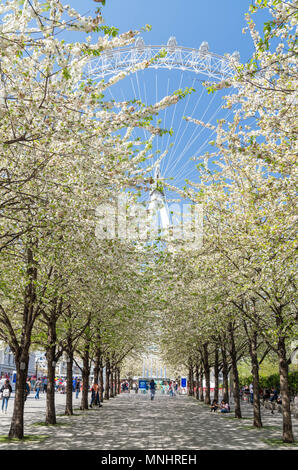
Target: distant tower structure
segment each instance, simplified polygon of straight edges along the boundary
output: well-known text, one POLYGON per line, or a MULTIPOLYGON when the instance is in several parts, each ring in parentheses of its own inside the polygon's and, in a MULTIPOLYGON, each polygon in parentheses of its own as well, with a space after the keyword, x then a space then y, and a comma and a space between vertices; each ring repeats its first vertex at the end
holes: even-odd
POLYGON ((152 219, 156 221, 157 228, 159 228, 166 232, 168 231, 170 225, 170 221, 168 213, 164 190, 160 182, 160 168, 159 163, 155 169, 154 177, 154 181, 151 186, 150 196, 150 200, 148 208, 149 213, 152 219), (158 213, 160 214, 160 218, 161 222, 160 227, 159 224, 158 213))

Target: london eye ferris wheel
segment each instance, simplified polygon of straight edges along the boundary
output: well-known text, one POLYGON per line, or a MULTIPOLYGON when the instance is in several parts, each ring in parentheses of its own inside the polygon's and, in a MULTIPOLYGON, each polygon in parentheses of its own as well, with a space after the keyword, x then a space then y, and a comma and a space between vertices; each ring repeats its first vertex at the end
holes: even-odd
MULTIPOLYGON (((154 138, 153 159, 150 163, 150 176, 153 182, 149 198, 145 195, 151 208, 156 208, 160 211, 161 225, 165 228, 171 224, 168 201, 178 196, 173 191, 165 186, 156 190, 156 180, 163 181, 181 190, 185 185, 186 179, 197 183, 199 176, 197 169, 197 162, 201 155, 213 150, 210 145, 214 131, 210 130, 220 118, 228 119, 233 110, 223 108, 223 97, 228 92, 220 90, 213 94, 209 94, 203 82, 219 82, 232 76, 233 72, 229 59, 209 51, 208 43, 203 41, 198 49, 185 47, 178 45, 175 37, 170 37, 166 45, 147 45, 140 36, 133 46, 116 49, 107 52, 89 62, 87 73, 92 79, 107 80, 121 72, 127 70, 136 64, 145 60, 149 61, 151 65, 144 70, 129 74, 118 83, 108 88, 107 99, 117 102, 139 100, 147 106, 151 105, 178 90, 187 88, 193 90, 184 99, 160 112, 156 118, 155 123, 161 127, 173 131, 154 138), (210 128, 198 126, 191 121, 195 119, 211 125, 210 128), (152 61, 161 51, 166 51, 162 56, 152 61), (159 157, 166 154, 164 158, 159 157)), ((148 139, 148 131, 139 129, 139 138, 148 139)), ((239 61, 239 54, 236 50, 232 55, 239 61)))

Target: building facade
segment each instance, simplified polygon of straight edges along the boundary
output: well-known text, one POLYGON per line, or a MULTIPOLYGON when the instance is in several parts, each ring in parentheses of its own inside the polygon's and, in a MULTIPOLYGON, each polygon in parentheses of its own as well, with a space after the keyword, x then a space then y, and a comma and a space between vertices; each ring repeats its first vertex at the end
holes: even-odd
MULTIPOLYGON (((14 355, 8 346, 1 342, 0 343, 0 377, 3 377, 13 379, 13 376, 16 371, 15 360, 14 355)), ((28 372, 28 376, 35 375, 35 353, 30 353, 29 359, 28 372)))

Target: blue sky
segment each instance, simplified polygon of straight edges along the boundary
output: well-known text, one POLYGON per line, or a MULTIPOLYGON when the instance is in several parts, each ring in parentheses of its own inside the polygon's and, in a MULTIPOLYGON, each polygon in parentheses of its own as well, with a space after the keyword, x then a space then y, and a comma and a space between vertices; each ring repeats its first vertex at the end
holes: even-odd
POLYGON ((247 8, 248 0, 242 0, 155 0, 148 1, 144 0, 107 0, 107 4, 103 11, 104 17, 107 23, 115 21, 118 27, 123 31, 130 27, 136 29, 144 24, 149 23, 152 27, 152 31, 146 35, 146 42, 154 44, 165 44, 170 36, 175 36, 179 44, 189 47, 199 47, 202 41, 208 41, 211 51, 221 54, 228 52, 233 52, 236 48, 241 49, 247 56, 247 50, 241 31, 244 24, 244 13, 247 8))
MULTIPOLYGON (((102 9, 103 14, 106 24, 117 27, 122 32, 132 29, 138 29, 147 24, 152 25, 152 31, 144 35, 145 43, 157 45, 165 44, 170 36, 175 36, 179 44, 188 47, 197 48, 203 40, 208 42, 211 51, 218 54, 231 53, 235 50, 239 50, 243 62, 250 58, 253 49, 249 35, 242 35, 242 29, 246 24, 244 16, 248 10, 252 0, 145 0, 106 0, 106 4, 102 9)), ((91 0, 69 0, 70 5, 82 12, 93 13, 99 4, 91 0)), ((266 14, 261 14, 259 20, 261 25, 266 14)))

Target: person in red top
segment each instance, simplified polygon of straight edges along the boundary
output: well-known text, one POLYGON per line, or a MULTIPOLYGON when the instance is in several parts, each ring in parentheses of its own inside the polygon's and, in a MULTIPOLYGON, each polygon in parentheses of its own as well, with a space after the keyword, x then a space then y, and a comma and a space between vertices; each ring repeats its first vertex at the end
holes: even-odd
POLYGON ((100 404, 99 393, 99 387, 97 383, 98 382, 94 382, 91 388, 91 399, 90 408, 91 408, 93 404, 98 405, 99 407, 103 406, 100 404))

